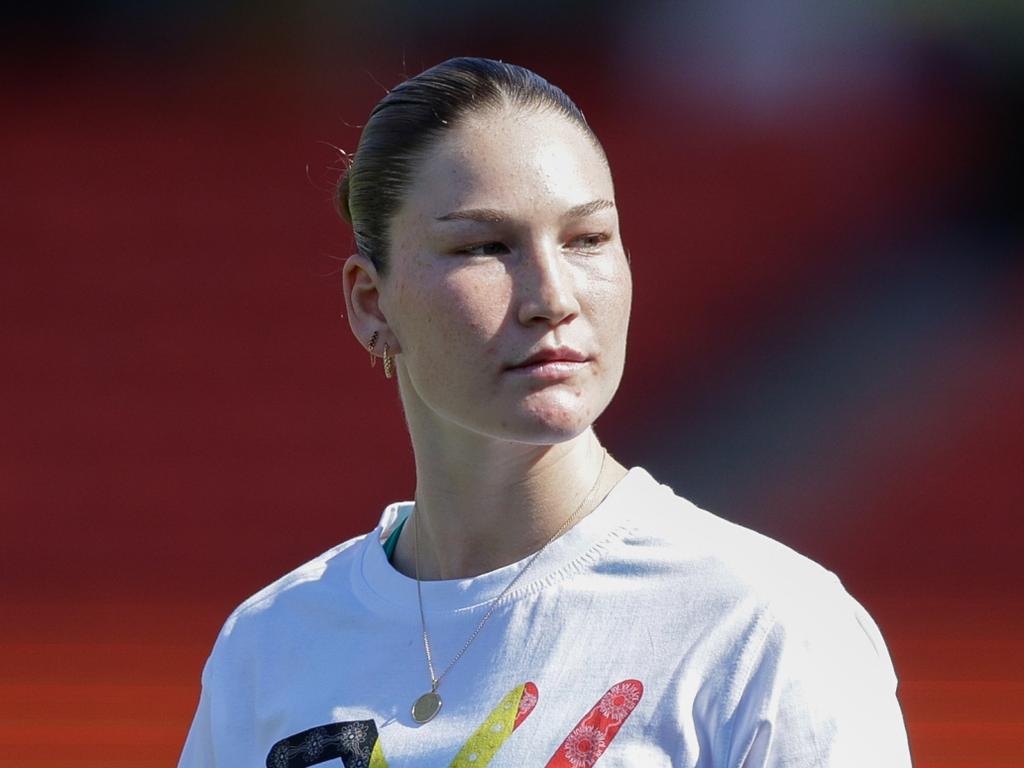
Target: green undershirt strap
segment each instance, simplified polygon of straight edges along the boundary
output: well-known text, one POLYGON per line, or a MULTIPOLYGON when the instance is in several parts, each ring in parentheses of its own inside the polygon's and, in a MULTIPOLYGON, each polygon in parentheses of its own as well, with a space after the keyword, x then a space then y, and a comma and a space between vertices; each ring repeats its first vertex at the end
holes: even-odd
POLYGON ((391 561, 402 529, 408 519, 408 517, 400 522, 387 538, 384 543, 383 547, 385 555, 389 562, 391 561))

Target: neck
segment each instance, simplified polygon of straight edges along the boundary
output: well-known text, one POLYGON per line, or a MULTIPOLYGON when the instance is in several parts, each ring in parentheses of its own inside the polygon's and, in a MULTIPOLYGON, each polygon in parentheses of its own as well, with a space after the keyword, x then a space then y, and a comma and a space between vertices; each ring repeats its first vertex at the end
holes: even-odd
POLYGON ((521 560, 540 549, 577 510, 574 523, 585 517, 626 473, 626 469, 611 457, 605 458, 605 451, 590 428, 572 440, 554 445, 531 445, 483 440, 471 450, 452 454, 432 445, 430 450, 416 450, 417 487, 415 512, 403 530, 393 560, 395 567, 408 576, 416 576, 416 554, 414 540, 418 536, 419 577, 424 580, 469 578, 521 560))

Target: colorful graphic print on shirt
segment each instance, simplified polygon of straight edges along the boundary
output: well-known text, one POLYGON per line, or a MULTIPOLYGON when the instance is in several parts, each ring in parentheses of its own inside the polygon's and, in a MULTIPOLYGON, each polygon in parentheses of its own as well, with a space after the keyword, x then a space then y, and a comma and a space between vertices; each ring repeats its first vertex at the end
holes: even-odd
MULTIPOLYGON (((365 720, 327 724, 306 730, 275 743, 267 755, 266 768, 306 768, 339 758, 345 768, 388 768, 374 720, 365 720)), ((581 719, 565 738, 547 763, 545 768, 592 768, 605 752, 643 696, 643 685, 639 680, 630 679, 614 684, 581 719)), ((459 751, 448 768, 481 768, 488 765, 511 734, 520 728, 537 706, 540 696, 538 689, 531 681, 511 690, 498 704, 459 751)))

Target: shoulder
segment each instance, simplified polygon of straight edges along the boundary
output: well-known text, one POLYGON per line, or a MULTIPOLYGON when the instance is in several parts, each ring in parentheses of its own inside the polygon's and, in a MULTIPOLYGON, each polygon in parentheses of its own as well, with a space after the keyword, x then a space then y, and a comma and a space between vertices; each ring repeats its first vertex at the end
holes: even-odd
POLYGON ((276 632, 286 632, 329 605, 337 606, 342 603, 351 580, 352 569, 357 568, 360 555, 375 531, 352 538, 333 547, 290 571, 245 599, 227 617, 218 636, 211 657, 224 653, 227 647, 247 644, 257 637, 266 640, 273 637, 276 632))
POLYGON ((646 482, 637 484, 637 498, 643 501, 630 537, 640 556, 671 581, 678 594, 689 594, 700 601, 703 617, 729 627, 733 637, 743 637, 750 653, 779 653, 783 647, 797 647, 822 656, 857 658, 863 664, 876 666, 885 677, 892 678, 892 666, 880 632, 868 612, 846 589, 834 572, 780 542, 700 508, 644 473, 646 482))
POLYGON ((724 640, 714 675, 720 736, 727 752, 745 744, 750 756, 758 754, 757 744, 771 742, 771 756, 804 764, 841 764, 850 755, 866 758, 857 764, 907 765, 905 733, 895 693, 897 681, 887 648, 874 620, 831 571, 778 541, 712 514, 651 479, 637 490, 644 503, 633 536, 673 567, 667 571, 686 581, 676 587, 701 602, 699 614, 713 624, 704 632, 724 640))
POLYGON ((638 480, 631 487, 634 525, 630 535, 630 542, 645 549, 655 559, 665 558, 669 562, 679 566, 688 577, 700 579, 705 590, 718 591, 732 599, 754 601, 785 615, 792 608, 819 602, 841 601, 848 596, 836 575, 818 563, 778 541, 751 529, 727 520, 679 495, 671 487, 659 483, 642 469, 637 468, 638 480))

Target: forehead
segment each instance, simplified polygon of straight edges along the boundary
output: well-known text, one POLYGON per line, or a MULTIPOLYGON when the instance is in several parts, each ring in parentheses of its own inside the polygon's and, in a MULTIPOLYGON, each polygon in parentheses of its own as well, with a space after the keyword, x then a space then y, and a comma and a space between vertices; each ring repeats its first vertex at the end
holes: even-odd
POLYGON ((520 217, 531 217, 547 213, 552 214, 597 199, 614 200, 611 176, 603 155, 583 129, 567 118, 550 110, 505 108, 469 115, 437 141, 422 159, 400 214, 432 219, 462 208, 495 208, 520 217))

